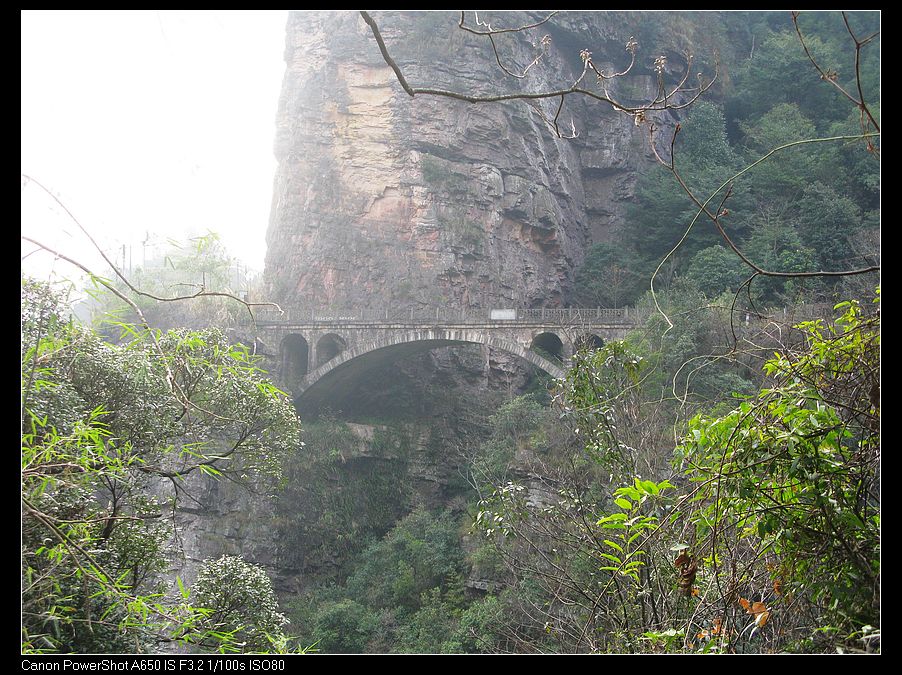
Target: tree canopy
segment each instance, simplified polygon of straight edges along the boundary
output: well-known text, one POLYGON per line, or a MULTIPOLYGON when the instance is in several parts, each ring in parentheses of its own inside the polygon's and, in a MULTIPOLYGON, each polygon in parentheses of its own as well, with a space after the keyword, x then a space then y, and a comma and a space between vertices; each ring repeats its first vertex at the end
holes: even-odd
POLYGON ((300 432, 296 413, 282 394, 263 377, 248 349, 227 343, 219 331, 153 333, 122 324, 131 339, 116 346, 70 320, 61 294, 41 284, 25 280, 22 289, 22 469, 23 491, 23 651, 95 652, 152 650, 162 640, 204 642, 211 637, 200 627, 205 608, 192 606, 166 585, 165 572, 174 554, 172 517, 192 475, 220 476, 241 482, 278 479, 284 456, 297 446, 300 432))

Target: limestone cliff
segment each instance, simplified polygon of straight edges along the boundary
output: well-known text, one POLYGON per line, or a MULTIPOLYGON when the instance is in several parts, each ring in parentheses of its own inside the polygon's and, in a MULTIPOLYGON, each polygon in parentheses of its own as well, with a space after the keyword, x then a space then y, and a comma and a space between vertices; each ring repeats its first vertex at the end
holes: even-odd
MULTIPOLYGON (((522 307, 555 306, 567 303, 573 271, 592 242, 609 238, 620 225, 639 170, 650 165, 646 130, 602 104, 569 98, 561 116, 568 133, 571 119, 579 137, 568 141, 554 136, 548 121, 556 112, 557 100, 538 103, 474 104, 428 96, 406 96, 358 12, 292 12, 287 26, 286 73, 279 107, 275 150, 279 163, 268 235, 267 282, 279 303, 363 307, 388 304, 405 306, 522 307)), ((487 39, 458 30, 455 12, 375 13, 389 48, 411 83, 479 93, 568 86, 581 71, 580 48, 592 49, 597 64, 613 68, 629 62, 624 43, 650 19, 642 14, 562 13, 538 29, 498 38, 499 50, 510 63, 522 68, 534 58, 546 33, 552 38, 547 53, 525 81, 509 78, 498 69, 487 39)), ((655 93, 656 79, 649 69, 656 53, 640 48, 638 72, 614 86, 625 101, 639 101, 655 93)), ((533 20, 540 15, 496 13, 483 19, 505 26, 533 20)), ((681 47, 671 34, 665 40, 664 53, 681 47)))

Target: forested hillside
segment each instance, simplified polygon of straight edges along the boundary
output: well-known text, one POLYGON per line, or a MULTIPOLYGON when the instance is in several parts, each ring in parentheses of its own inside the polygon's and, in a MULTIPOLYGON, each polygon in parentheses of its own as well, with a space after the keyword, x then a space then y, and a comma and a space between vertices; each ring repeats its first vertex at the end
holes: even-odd
MULTIPOLYGON (((712 93, 690 109, 674 149, 681 177, 696 195, 705 199, 729 180, 731 189, 722 225, 750 260, 764 269, 786 272, 826 271, 835 272, 863 268, 879 263, 879 166, 873 145, 859 139, 819 140, 858 135, 869 128, 864 113, 817 75, 788 16, 774 13, 764 24, 773 28, 759 31, 750 56, 725 65, 731 78, 718 95, 712 93), (783 146, 799 142, 749 169, 759 159, 783 146)), ((662 286, 678 276, 712 298, 725 291, 736 291, 751 273, 708 222, 700 221, 686 232, 697 210, 668 169, 659 166, 642 178, 618 242, 595 245, 577 276, 577 297, 586 304, 632 304, 648 289, 648 280, 661 261, 673 250, 660 272, 662 286)), ((879 89, 877 51, 862 51, 859 81, 855 80, 855 49, 841 18, 818 14, 799 18, 799 26, 806 31, 805 45, 820 63, 829 63, 834 83, 857 92, 857 84, 878 115, 879 89)), ((829 301, 866 292, 869 283, 849 276, 811 279, 757 279, 748 291, 757 304, 771 305, 829 301)), ((851 15, 850 20, 864 37, 879 29, 874 15, 851 15)))
POLYGON ((582 13, 465 15, 332 12, 291 15, 276 150, 280 161, 263 280, 234 282, 233 261, 212 236, 122 278, 94 276, 93 326, 73 320, 64 287, 22 279, 22 652, 625 653, 879 653, 881 627, 880 29, 878 12, 582 13), (561 380, 489 346, 446 346, 377 369, 315 415, 304 416, 303 391, 288 381, 285 343, 268 342, 259 310, 304 301, 304 308, 473 308, 630 308, 625 340, 604 340, 576 325, 559 327, 575 353, 533 350, 566 370, 561 380), (555 98, 517 95, 526 70, 555 98), (464 83, 479 101, 462 102, 453 87, 464 83), (345 63, 329 57, 350 46, 345 63))

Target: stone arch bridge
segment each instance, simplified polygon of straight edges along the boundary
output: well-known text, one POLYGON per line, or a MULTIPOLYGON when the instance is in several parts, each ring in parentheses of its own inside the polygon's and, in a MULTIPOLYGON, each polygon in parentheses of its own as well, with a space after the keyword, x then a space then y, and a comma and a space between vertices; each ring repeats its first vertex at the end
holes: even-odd
POLYGON ((258 335, 269 348, 272 371, 280 385, 294 395, 296 401, 306 409, 317 409, 336 392, 352 386, 371 369, 393 363, 408 355, 440 347, 468 344, 481 344, 513 354, 555 377, 562 377, 570 357, 582 346, 599 346, 610 340, 622 338, 635 323, 635 309, 555 309, 451 310, 444 308, 421 310, 317 310, 293 308, 282 312, 267 310, 254 312, 258 335))

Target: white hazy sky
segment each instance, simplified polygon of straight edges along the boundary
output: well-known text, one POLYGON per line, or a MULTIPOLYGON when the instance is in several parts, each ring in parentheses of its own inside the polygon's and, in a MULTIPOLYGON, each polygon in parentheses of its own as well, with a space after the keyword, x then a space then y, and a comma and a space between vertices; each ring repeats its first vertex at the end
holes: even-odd
MULTIPOLYGON (((135 264, 140 262, 141 245, 147 231, 158 240, 168 237, 182 239, 211 230, 220 233, 229 252, 257 270, 262 270, 275 164, 272 150, 278 101, 284 68, 286 11, 28 11, 22 12, 22 171, 51 189, 106 248, 115 251, 130 243, 135 264)), ((94 266, 98 265, 83 236, 39 188, 22 181, 22 232, 94 266)), ((45 254, 34 254, 22 263, 25 270, 45 269, 53 259, 45 254)), ((57 261, 53 266, 65 275, 66 265, 57 261)), ((23 255, 35 247, 23 245, 23 255)))

